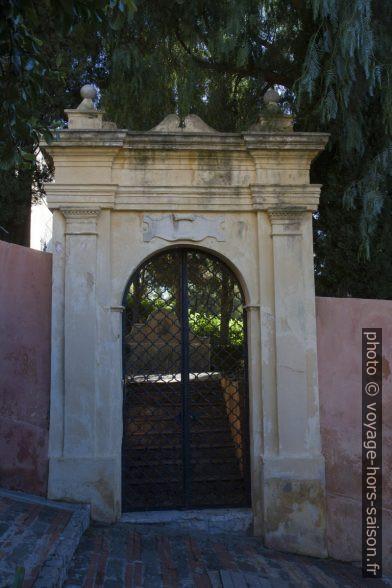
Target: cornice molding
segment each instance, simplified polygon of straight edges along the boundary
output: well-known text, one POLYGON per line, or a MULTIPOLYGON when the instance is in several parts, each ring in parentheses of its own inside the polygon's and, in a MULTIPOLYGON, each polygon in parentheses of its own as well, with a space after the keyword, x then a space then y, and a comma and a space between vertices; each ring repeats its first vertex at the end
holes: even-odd
POLYGON ((254 132, 250 133, 188 132, 157 132, 149 131, 144 133, 120 129, 116 130, 110 129, 65 129, 58 133, 57 140, 49 145, 43 145, 50 151, 66 148, 79 147, 87 148, 98 147, 110 150, 114 148, 149 149, 153 150, 166 148, 178 150, 189 149, 229 151, 234 150, 274 150, 293 151, 297 150, 315 152, 323 150, 329 138, 329 134, 321 133, 308 133, 254 132))

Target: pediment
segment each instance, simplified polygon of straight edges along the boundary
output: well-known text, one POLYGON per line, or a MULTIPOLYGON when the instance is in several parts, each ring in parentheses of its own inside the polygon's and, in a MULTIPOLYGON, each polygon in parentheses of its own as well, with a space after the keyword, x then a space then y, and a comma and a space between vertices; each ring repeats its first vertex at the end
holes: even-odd
POLYGON ((217 133, 217 131, 208 125, 198 116, 194 114, 187 115, 184 120, 184 124, 181 126, 181 120, 179 116, 175 114, 169 114, 157 125, 148 132, 173 133, 217 133))

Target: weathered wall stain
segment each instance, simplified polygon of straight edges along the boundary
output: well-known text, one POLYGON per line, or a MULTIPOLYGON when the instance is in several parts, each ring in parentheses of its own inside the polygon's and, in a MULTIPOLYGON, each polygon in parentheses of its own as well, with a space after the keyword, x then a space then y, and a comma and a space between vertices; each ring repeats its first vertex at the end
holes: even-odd
POLYGON ((264 491, 271 496, 275 508, 266 510, 265 523, 269 538, 268 547, 277 548, 283 537, 287 550, 310 555, 322 553, 323 547, 323 542, 317 545, 314 544, 314 538, 308 538, 305 526, 301 528, 298 515, 302 512, 315 528, 325 529, 325 496, 323 488, 318 480, 287 480, 277 478, 268 481, 264 491), (296 531, 293 530, 298 528, 298 524, 303 537, 302 551, 298 549, 296 531))
POLYGON ((14 351, 10 351, 9 353, 5 353, 4 360, 12 363, 12 367, 14 375, 30 376, 34 383, 37 383, 37 370, 35 353, 35 349, 32 347, 27 347, 21 344, 18 349, 14 351))
POLYGON ((51 275, 52 259, 51 255, 0 241, 0 341, 0 486, 42 495, 46 495, 48 468, 48 443, 50 376, 50 328, 51 306, 51 275))
POLYGON ((390 364, 388 360, 384 355, 382 359, 382 375, 384 380, 388 379, 391 374, 390 364))

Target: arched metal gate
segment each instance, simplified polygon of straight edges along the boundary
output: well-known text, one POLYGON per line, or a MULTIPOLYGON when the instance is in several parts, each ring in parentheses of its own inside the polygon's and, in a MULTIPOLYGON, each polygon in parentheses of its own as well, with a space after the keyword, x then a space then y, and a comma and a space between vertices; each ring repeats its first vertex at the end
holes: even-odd
POLYGON ((132 276, 125 293, 123 356, 124 384, 124 429, 122 454, 123 510, 243 506, 250 503, 246 330, 243 293, 237 279, 228 267, 217 258, 195 249, 176 248, 159 253, 142 265, 132 276))

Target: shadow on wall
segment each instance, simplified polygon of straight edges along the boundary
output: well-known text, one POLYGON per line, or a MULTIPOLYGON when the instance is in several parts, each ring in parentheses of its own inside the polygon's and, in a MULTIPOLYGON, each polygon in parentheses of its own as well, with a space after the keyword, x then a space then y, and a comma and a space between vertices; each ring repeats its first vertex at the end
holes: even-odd
POLYGON ((362 328, 383 328, 383 334, 383 561, 384 572, 392 574, 392 485, 390 475, 392 467, 392 397, 390 393, 392 346, 392 301, 331 298, 316 298, 319 382, 322 445, 326 463, 327 506, 327 543, 330 556, 339 560, 361 561, 361 533, 362 467, 361 463, 362 431, 362 367, 361 362, 362 328))
POLYGON ((20 490, 46 496, 48 471, 48 438, 50 383, 50 347, 52 255, 35 251, 28 248, 0 241, 0 437, 0 486, 15 490, 20 490))

